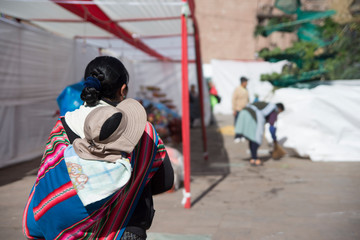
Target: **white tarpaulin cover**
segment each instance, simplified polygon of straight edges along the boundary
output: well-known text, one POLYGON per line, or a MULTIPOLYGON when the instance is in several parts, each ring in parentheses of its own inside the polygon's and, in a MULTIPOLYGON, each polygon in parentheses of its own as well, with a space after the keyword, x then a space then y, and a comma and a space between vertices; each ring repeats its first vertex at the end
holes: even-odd
MULTIPOLYGON (((1 84, 0 95, 1 99, 0 106, 0 130, 1 140, 0 152, 1 156, 0 167, 31 159, 42 154, 44 146, 50 131, 58 117, 56 113, 58 108, 56 99, 65 87, 81 80, 87 63, 99 54, 99 50, 93 46, 87 45, 80 41, 65 39, 43 31, 18 23, 2 20, 0 24, 0 58, 1 84)), ((154 86, 159 87, 162 93, 166 94, 165 98, 172 99, 175 111, 181 115, 181 64, 177 62, 169 62, 153 61, 149 62, 133 61, 124 58, 120 58, 130 73, 129 92, 128 97, 140 97, 141 86, 154 86)), ((189 83, 196 83, 196 73, 195 64, 189 64, 189 83)), ((205 119, 210 120, 209 106, 209 101, 205 101, 205 119)), ((208 100, 208 95, 204 83, 204 99, 208 100)))
MULTIPOLYGON (((277 125, 277 134, 279 141, 284 141, 284 146, 295 149, 300 156, 307 157, 314 161, 360 161, 360 85, 360 81, 336 81, 334 85, 325 85, 319 86, 313 89, 300 89, 286 88, 277 90, 271 100, 273 102, 283 102, 285 106, 286 111, 279 115, 277 125), (347 85, 348 82, 357 83, 357 85, 347 85)), ((271 136, 266 129, 267 140, 271 141, 271 136)))
MULTIPOLYGON (((259 99, 265 101, 276 103, 281 101, 285 106, 285 111, 279 115, 277 123, 277 136, 280 142, 286 147, 294 149, 300 156, 309 158, 314 161, 360 161, 360 80, 344 80, 324 82, 324 84, 312 89, 306 89, 284 88, 277 90, 273 93, 273 88, 270 83, 259 81, 261 74, 265 73, 280 72, 284 62, 273 64, 265 62, 248 62, 215 60, 211 62, 211 68, 206 68, 210 73, 219 93, 222 98, 222 103, 215 106, 215 113, 228 114, 232 114, 231 105, 231 95, 235 87, 239 85, 239 80, 240 76, 245 76, 249 78, 248 87, 251 103, 254 98, 254 93, 259 94, 259 99)), ((268 141, 271 142, 271 136, 266 125, 265 131, 265 135, 268 141)))
POLYGON ((286 62, 284 61, 276 63, 263 62, 259 61, 240 61, 218 60, 211 60, 212 80, 221 98, 221 103, 216 105, 214 109, 214 113, 228 114, 232 114, 232 108, 231 104, 232 94, 235 88, 240 85, 240 77, 244 76, 249 79, 247 88, 249 93, 250 102, 254 101, 255 94, 259 95, 259 99, 262 100, 269 97, 273 88, 269 82, 261 82, 260 79, 261 74, 276 72, 281 72, 282 67, 286 62))

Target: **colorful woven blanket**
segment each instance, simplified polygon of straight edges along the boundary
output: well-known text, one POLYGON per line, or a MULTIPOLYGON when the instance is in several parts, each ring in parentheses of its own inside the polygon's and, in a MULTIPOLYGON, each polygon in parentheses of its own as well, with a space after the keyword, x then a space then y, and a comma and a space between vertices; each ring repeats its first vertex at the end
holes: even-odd
POLYGON ((133 169, 131 177, 127 184, 118 191, 104 204, 98 209, 90 214, 83 205, 71 181, 64 158, 64 151, 70 144, 70 143, 60 119, 53 129, 48 140, 38 173, 36 181, 26 204, 23 217, 23 230, 26 237, 30 239, 120 239, 130 218, 144 187, 149 181, 163 162, 166 152, 163 143, 150 123, 147 124, 143 135, 135 149, 129 156, 129 160, 133 169))

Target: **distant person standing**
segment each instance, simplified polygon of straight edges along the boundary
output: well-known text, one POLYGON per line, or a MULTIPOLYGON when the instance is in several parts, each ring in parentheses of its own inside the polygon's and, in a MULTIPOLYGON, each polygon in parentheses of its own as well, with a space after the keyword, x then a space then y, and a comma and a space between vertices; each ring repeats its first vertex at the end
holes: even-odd
MULTIPOLYGON (((237 87, 234 91, 232 97, 232 107, 234 118, 234 125, 236 124, 237 118, 240 111, 249 103, 249 99, 248 92, 246 88, 247 86, 248 80, 246 77, 242 76, 240 79, 240 86, 237 87)), ((239 134, 235 134, 235 137, 234 142, 237 143, 241 141, 242 135, 239 134)))
POLYGON ((193 83, 190 87, 189 97, 190 103, 190 126, 191 128, 194 127, 194 123, 195 119, 200 118, 200 114, 199 109, 200 109, 199 102, 199 97, 194 84, 193 83))
POLYGON ((213 82, 211 81, 208 82, 210 98, 212 108, 217 104, 221 102, 221 98, 218 94, 217 90, 213 82))
POLYGON ((211 111, 211 115, 210 124, 214 124, 215 122, 215 118, 213 114, 213 110, 216 104, 219 104, 221 102, 221 98, 218 94, 217 90, 214 84, 210 79, 208 82, 208 84, 210 99, 211 111))

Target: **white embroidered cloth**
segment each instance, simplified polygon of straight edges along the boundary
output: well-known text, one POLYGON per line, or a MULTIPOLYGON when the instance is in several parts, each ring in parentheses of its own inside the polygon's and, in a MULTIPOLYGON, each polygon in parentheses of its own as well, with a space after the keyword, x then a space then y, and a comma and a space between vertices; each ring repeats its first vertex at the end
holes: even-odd
POLYGON ((72 144, 64 150, 64 157, 71 180, 77 192, 79 197, 84 205, 85 206, 108 197, 127 183, 131 175, 131 166, 128 160, 124 158, 118 160, 114 162, 110 162, 91 160, 85 160, 79 157, 74 150, 72 144))

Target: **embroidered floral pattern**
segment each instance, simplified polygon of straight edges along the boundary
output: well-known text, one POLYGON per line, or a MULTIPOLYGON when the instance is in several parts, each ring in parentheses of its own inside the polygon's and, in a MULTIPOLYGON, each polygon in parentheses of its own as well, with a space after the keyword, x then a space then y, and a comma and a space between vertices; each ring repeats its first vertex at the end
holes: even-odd
POLYGON ((79 191, 85 188, 85 185, 88 180, 88 176, 87 175, 83 173, 83 169, 82 169, 81 165, 69 162, 66 163, 69 174, 70 177, 76 191, 79 191))

